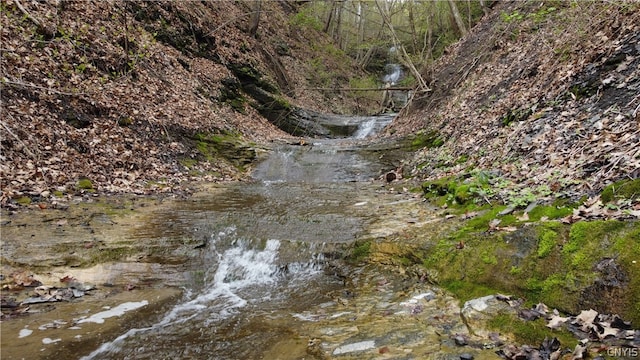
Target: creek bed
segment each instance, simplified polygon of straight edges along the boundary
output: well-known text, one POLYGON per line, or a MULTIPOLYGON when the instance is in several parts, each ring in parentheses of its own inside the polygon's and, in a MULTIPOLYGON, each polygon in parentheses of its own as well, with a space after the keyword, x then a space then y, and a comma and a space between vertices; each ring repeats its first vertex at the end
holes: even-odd
MULTIPOLYGON (((388 189, 379 176, 398 167, 403 152, 398 144, 380 142, 370 147, 362 140, 390 121, 391 117, 331 119, 356 130, 351 138, 333 139, 306 139, 303 144, 273 144, 272 153, 254 170, 253 181, 210 186, 187 200, 138 205, 127 203, 115 211, 107 206, 81 204, 66 211, 50 210, 32 218, 16 217, 3 228, 3 254, 10 262, 3 264, 3 273, 32 265, 37 278, 46 283, 62 287, 56 280, 66 277, 97 285, 97 290, 69 303, 34 304, 30 316, 7 322, 2 328, 3 358, 49 358, 122 359, 212 357, 220 359, 261 358, 267 351, 274 355, 282 344, 295 345, 303 352, 307 351, 306 321, 299 315, 316 307, 326 307, 340 291, 355 292, 358 285, 350 284, 347 290, 347 275, 358 269, 343 262, 347 250, 357 239, 377 237, 416 224, 405 220, 407 215, 429 217, 418 196, 388 189), (128 302, 140 305, 96 324, 85 319, 128 302), (55 330, 42 324, 56 323, 55 330), (125 211, 128 207, 137 208, 130 214, 125 211), (46 306, 56 310, 39 312, 46 306)), ((297 352, 281 351, 278 358, 297 352)))

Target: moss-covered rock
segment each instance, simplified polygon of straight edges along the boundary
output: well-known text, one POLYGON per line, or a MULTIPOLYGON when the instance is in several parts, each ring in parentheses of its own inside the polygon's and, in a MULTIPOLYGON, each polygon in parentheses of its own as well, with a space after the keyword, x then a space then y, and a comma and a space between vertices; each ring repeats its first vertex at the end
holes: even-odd
MULTIPOLYGON (((442 285, 455 292, 477 296, 499 291, 514 293, 532 302, 543 302, 550 306, 574 314, 584 309, 592 308, 605 313, 616 313, 631 321, 640 322, 640 244, 637 240, 640 236, 640 222, 604 221, 579 222, 572 225, 550 222, 521 228, 512 233, 498 232, 494 233, 478 232, 478 227, 488 219, 484 218, 481 222, 470 221, 450 238, 438 241, 424 261, 425 267, 436 269, 442 285)), ((493 209, 486 214, 494 214, 493 209)))
POLYGON ((21 196, 15 200, 17 204, 25 206, 28 205, 30 205, 32 201, 30 197, 26 196, 21 196))
POLYGON ((627 199, 636 200, 640 199, 640 179, 634 179, 632 180, 626 179, 614 183, 604 188, 601 194, 601 199, 603 203, 608 203, 616 200, 623 199, 627 199))
POLYGON ((354 244, 354 246, 348 259, 353 262, 358 262, 363 260, 370 255, 371 249, 371 241, 365 241, 354 244))
POLYGON ((562 328, 553 330, 547 327, 545 319, 540 319, 533 321, 525 321, 521 319, 516 315, 508 313, 504 313, 493 317, 487 321, 488 327, 502 333, 507 333, 512 334, 518 343, 527 344, 540 344, 545 340, 556 336, 564 348, 574 348, 578 341, 570 332, 562 328))
MULTIPOLYGON (((198 133, 193 136, 194 146, 200 154, 200 161, 216 162, 214 160, 225 160, 241 171, 245 170, 245 166, 253 162, 257 157, 255 148, 245 141, 237 134, 226 132, 221 132, 217 133, 198 133)), ((194 159, 185 159, 181 162, 188 168, 195 166, 194 159)))
POLYGON ((436 131, 420 131, 415 134, 408 136, 407 139, 409 142, 411 150, 415 151, 416 150, 427 147, 428 148, 440 147, 444 144, 444 140, 440 136, 440 134, 436 131))
POLYGON ((80 178, 77 183, 77 187, 78 189, 89 190, 93 190, 93 184, 90 179, 86 178, 80 178))

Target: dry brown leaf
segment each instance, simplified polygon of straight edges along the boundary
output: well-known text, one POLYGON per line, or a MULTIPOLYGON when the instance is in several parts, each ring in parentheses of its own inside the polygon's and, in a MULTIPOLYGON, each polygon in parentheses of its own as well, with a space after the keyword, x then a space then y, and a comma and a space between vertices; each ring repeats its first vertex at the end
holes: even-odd
POLYGON ((555 314, 554 314, 550 317, 549 321, 546 326, 552 329, 556 329, 562 326, 565 322, 569 320, 569 318, 567 317, 562 317, 555 314))

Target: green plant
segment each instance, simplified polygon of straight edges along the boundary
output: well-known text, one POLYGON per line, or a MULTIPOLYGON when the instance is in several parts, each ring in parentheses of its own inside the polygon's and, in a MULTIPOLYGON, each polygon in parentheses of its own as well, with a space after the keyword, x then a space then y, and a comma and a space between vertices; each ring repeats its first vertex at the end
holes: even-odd
POLYGON ((572 348, 577 343, 577 339, 567 330, 553 330, 548 328, 545 321, 541 319, 534 321, 525 321, 514 315, 508 314, 499 314, 489 320, 488 325, 492 328, 499 331, 509 333, 514 335, 517 341, 526 344, 537 345, 543 342, 545 338, 557 337, 562 346, 572 348))
POLYGON ((500 17, 502 21, 506 23, 510 23, 516 21, 522 21, 525 17, 525 15, 516 10, 512 13, 501 12, 500 17))
POLYGON ((289 21, 291 25, 303 28, 309 28, 313 29, 317 31, 321 31, 323 27, 322 23, 310 10, 310 8, 302 8, 302 10, 291 17, 289 21))
POLYGON ((604 188, 601 194, 601 199, 603 203, 608 203, 620 199, 629 199, 633 200, 640 199, 640 179, 636 179, 630 180, 626 179, 614 183, 604 188))
POLYGON ((87 178, 80 178, 77 183, 77 187, 80 189, 91 190, 93 189, 93 185, 91 181, 87 178))
POLYGON ((371 250, 371 243, 370 241, 366 241, 361 243, 356 243, 352 250, 350 258, 351 260, 356 262, 360 261, 364 259, 370 254, 371 250))

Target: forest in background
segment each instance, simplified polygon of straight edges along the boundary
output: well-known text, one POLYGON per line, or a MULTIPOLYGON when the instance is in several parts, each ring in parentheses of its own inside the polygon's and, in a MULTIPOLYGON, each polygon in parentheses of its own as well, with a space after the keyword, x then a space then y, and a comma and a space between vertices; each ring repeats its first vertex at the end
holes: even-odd
POLYGON ((387 135, 415 137, 417 144, 438 144, 438 148, 421 149, 409 176, 432 178, 464 174, 466 169, 500 169, 522 192, 534 186, 547 198, 551 188, 575 197, 586 191, 592 193, 625 176, 637 177, 636 133, 621 130, 633 128, 637 102, 637 49, 633 46, 637 4, 625 1, 606 3, 559 2, 421 1, 243 1, 175 2, 113 1, 96 2, 3 0, 0 4, 2 16, 2 110, 0 175, 3 207, 54 201, 95 193, 180 193, 193 181, 221 181, 244 178, 256 158, 256 146, 289 135, 284 130, 309 120, 304 110, 349 114, 371 114, 381 111, 381 91, 341 91, 383 88, 383 72, 388 64, 399 63, 407 75, 397 82, 415 89, 413 102, 387 130, 387 135), (602 142, 602 147, 587 147, 592 153, 571 153, 570 167, 562 166, 569 144, 602 142), (620 129, 616 134, 593 138, 574 135, 576 125, 587 132, 620 129), (566 136, 552 140, 553 132, 537 132, 540 128, 558 129, 562 126, 566 136), (583 111, 593 105, 602 113, 592 128, 587 121, 597 115, 583 111), (531 174, 545 168, 545 178, 517 174, 531 174), (611 106, 619 106, 618 116, 611 117, 611 106), (575 111, 572 122, 559 121, 575 111))

